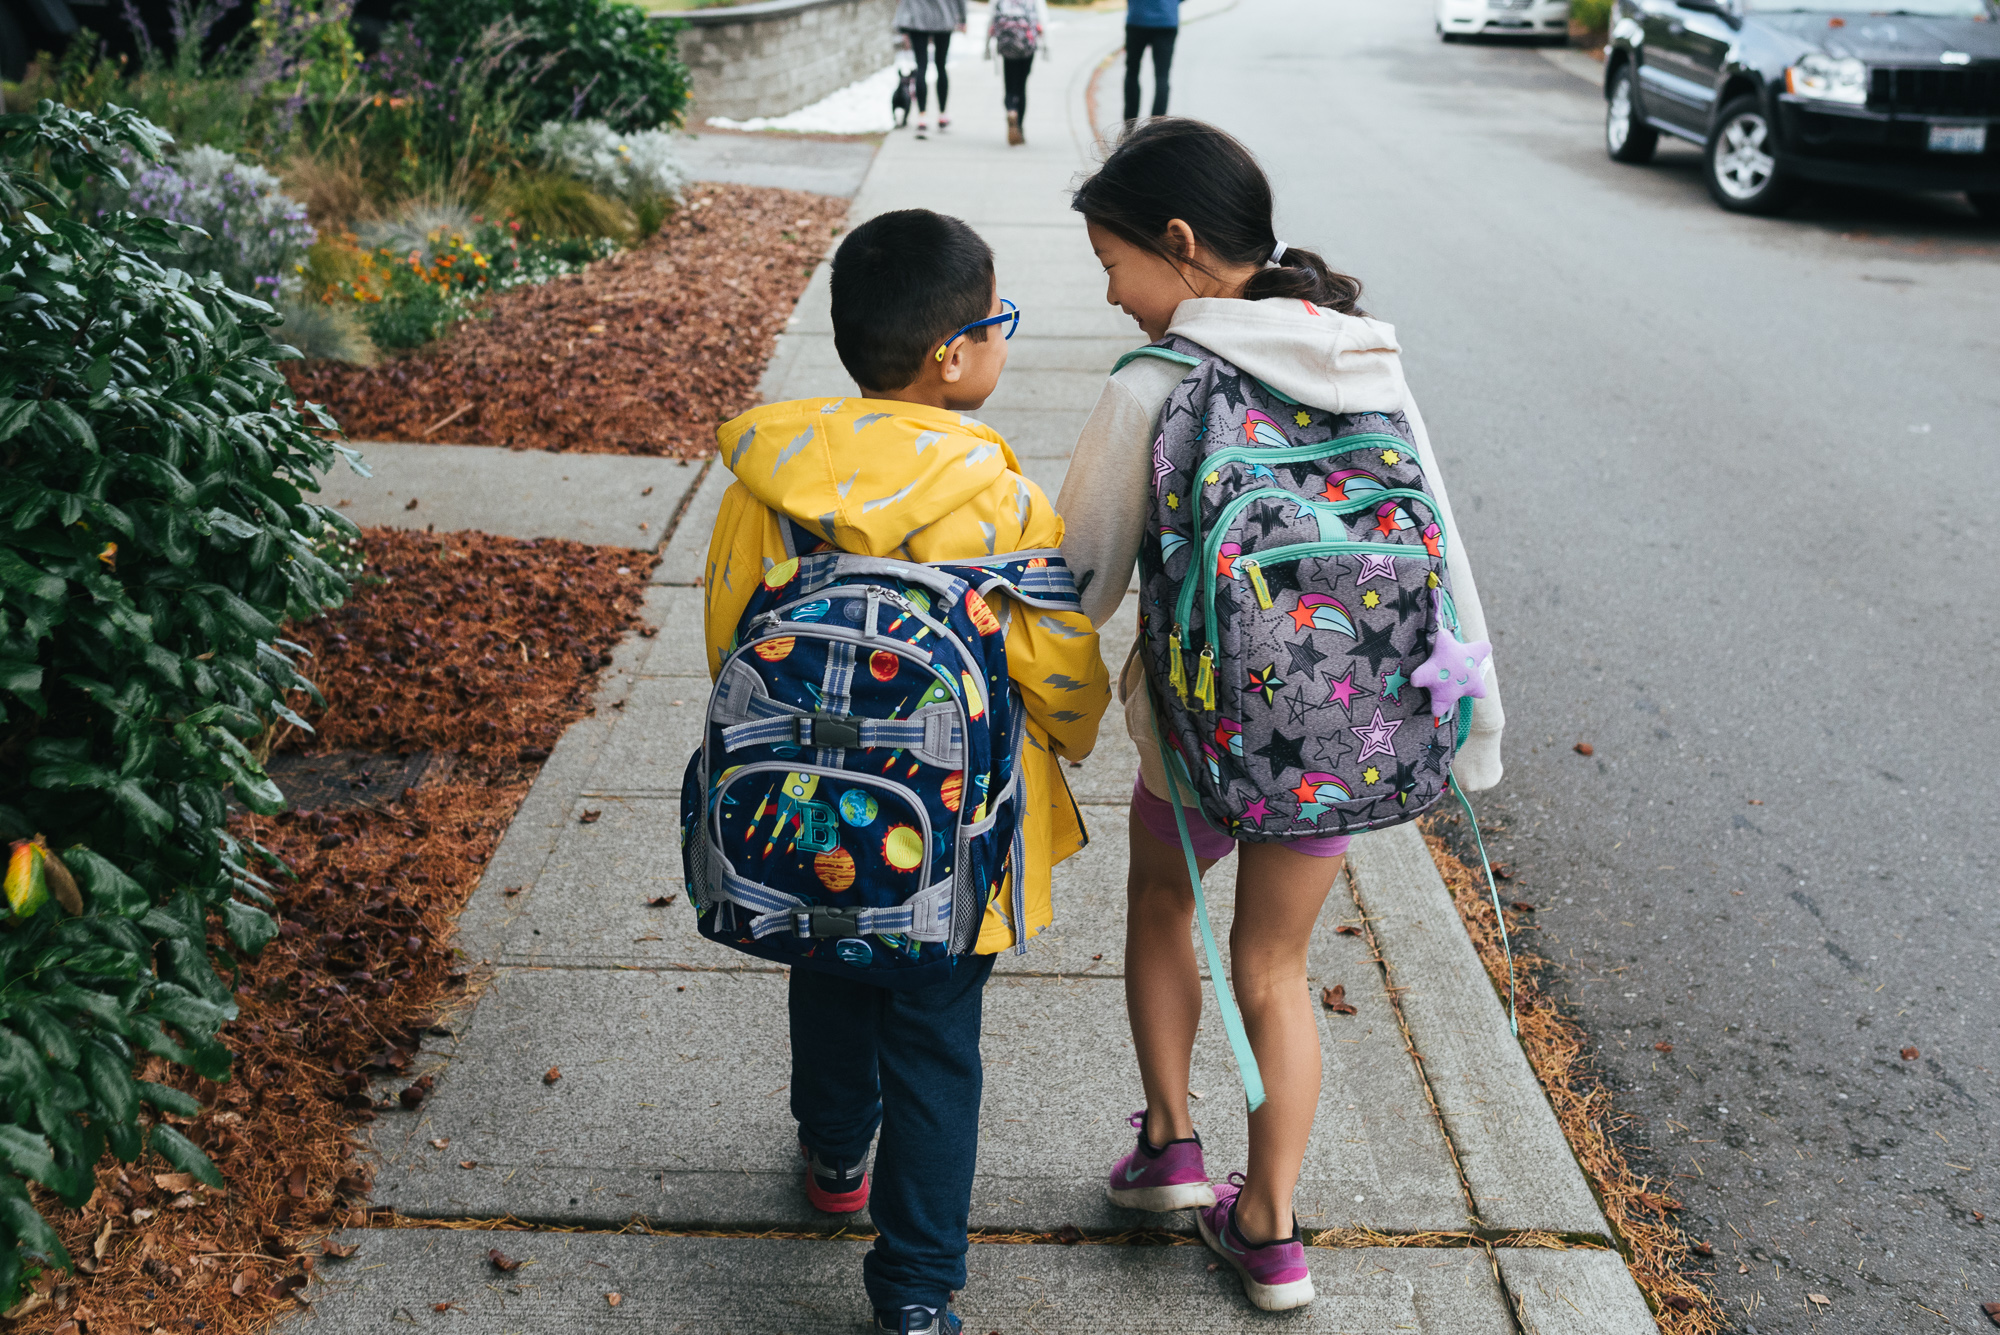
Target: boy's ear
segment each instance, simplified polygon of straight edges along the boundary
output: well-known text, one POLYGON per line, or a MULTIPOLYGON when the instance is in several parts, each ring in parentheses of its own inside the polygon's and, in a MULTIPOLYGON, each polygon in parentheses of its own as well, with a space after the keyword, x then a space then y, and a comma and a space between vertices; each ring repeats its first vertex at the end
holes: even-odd
MULTIPOLYGON (((962 378, 964 371, 963 349, 969 344, 969 339, 961 338, 953 343, 939 369, 940 380, 947 384, 955 384, 962 378)), ((933 354, 931 365, 938 365, 933 354)))

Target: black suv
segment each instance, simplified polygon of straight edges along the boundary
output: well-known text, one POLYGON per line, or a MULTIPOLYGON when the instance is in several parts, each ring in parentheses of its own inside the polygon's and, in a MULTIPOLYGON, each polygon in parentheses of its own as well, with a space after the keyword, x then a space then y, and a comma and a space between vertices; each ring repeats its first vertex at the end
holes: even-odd
POLYGON ((1983 217, 2000 220, 2000 10, 1992 0, 1881 0, 1895 8, 1856 9, 1850 0, 1616 0, 1605 74, 1607 151, 1618 162, 1650 161, 1662 131, 1704 147, 1707 185, 1717 203, 1731 211, 1769 213, 1783 208, 1803 181, 1965 193, 1983 217))

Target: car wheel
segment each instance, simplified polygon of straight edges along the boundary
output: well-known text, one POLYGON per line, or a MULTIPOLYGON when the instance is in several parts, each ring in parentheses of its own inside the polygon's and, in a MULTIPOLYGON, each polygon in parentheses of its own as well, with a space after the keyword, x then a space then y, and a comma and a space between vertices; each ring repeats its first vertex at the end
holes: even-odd
POLYGON ((2000 222, 2000 192, 1968 192, 1967 198, 1976 213, 1984 220, 1991 222, 2000 222))
POLYGON ((1777 213, 1789 203, 1794 192, 1790 178, 1783 172, 1776 158, 1776 131, 1757 97, 1745 95, 1725 106, 1707 145, 1705 157, 1707 185, 1712 196, 1721 207, 1729 211, 1758 214, 1777 213))
POLYGON ((1616 73, 1607 103, 1605 141, 1608 154, 1615 161, 1631 164, 1643 164, 1652 160, 1658 145, 1659 132, 1640 117, 1630 68, 1628 64, 1616 73))

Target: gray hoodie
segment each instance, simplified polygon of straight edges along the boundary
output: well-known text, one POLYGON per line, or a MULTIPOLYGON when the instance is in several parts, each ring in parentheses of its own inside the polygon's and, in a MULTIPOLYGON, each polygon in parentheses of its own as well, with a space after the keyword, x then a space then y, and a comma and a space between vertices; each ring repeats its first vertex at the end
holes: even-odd
MULTIPOLYGON (((1466 642, 1490 639, 1469 556, 1459 533, 1441 470, 1402 370, 1394 328, 1377 320, 1340 314, 1293 299, 1192 299, 1179 305, 1169 330, 1210 350, 1282 393, 1316 409, 1339 413, 1404 411, 1412 428, 1425 475, 1443 513, 1452 592, 1466 642)), ((1099 627, 1117 613, 1132 578, 1151 501, 1151 444, 1160 410, 1182 376, 1182 368, 1161 359, 1141 357, 1110 377, 1074 451, 1057 505, 1066 525, 1063 554, 1083 590, 1083 609, 1099 627)), ((1489 660, 1486 697, 1476 703, 1472 731, 1452 767, 1462 786, 1471 791, 1492 787, 1502 777, 1501 738, 1504 721, 1498 679, 1489 660)), ((1145 785, 1157 797, 1168 795, 1135 646, 1120 677, 1129 733, 1138 748, 1145 785)))

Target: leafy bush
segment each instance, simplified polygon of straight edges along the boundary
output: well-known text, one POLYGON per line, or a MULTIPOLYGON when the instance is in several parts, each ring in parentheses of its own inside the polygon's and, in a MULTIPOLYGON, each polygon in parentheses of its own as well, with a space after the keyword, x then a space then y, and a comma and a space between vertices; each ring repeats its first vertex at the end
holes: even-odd
POLYGON ((489 202, 513 215, 532 234, 628 240, 635 228, 635 219, 621 204, 601 194, 573 176, 550 173, 526 172, 508 178, 489 197, 489 202))
POLYGON ((531 143, 547 168, 569 174, 599 192, 623 201, 633 211, 641 235, 652 236, 680 198, 690 176, 669 132, 642 129, 622 136, 601 121, 549 121, 538 129, 531 143))
POLYGON ((360 366, 373 366, 378 359, 378 351, 365 325, 352 307, 286 298, 277 303, 282 319, 278 334, 305 359, 337 361, 360 366))
POLYGON ((527 36, 515 52, 517 67, 532 79, 522 105, 523 119, 512 129, 521 134, 549 120, 598 119, 623 132, 682 123, 688 96, 688 71, 679 58, 674 23, 652 20, 637 6, 604 0, 452 0, 448 3, 417 3, 411 17, 412 34, 435 59, 447 60, 468 47, 488 25, 510 18, 521 24, 527 36))
POLYGON ((1602 33, 1608 31, 1612 13, 1612 0, 1572 0, 1570 15, 1572 24, 1592 33, 1602 33))
POLYGON ((124 201, 135 213, 199 227, 208 235, 172 248, 180 251, 178 265, 194 272, 218 271, 227 287, 271 300, 290 283, 302 254, 318 239, 302 205, 286 196, 277 177, 264 169, 211 146, 196 146, 160 164, 139 164, 124 201))
MULTIPOLYGON (((209 955, 212 919, 238 948, 256 952, 274 935, 267 894, 226 824, 225 793, 261 813, 284 803, 245 745, 276 716, 301 727, 284 696, 309 687, 277 631, 282 618, 307 618, 343 599, 346 582, 314 549, 329 524, 352 531, 335 513, 306 499, 318 473, 352 452, 325 439, 331 419, 303 416, 272 361, 292 354, 264 332, 277 316, 266 304, 153 258, 187 228, 116 212, 89 226, 64 214, 89 173, 124 182, 108 154, 119 144, 155 162, 165 135, 129 109, 94 116, 43 102, 35 112, 0 119, 0 589, 0 837, 36 840, 74 873, 77 912, 24 894, 0 931, 0 1309, 14 1302, 27 1269, 69 1261, 26 1190, 34 1181, 71 1206, 87 1201, 104 1150, 130 1162, 148 1147, 208 1183, 221 1185, 212 1163, 165 1115, 192 1116, 200 1106, 181 1090, 132 1078, 137 1053, 149 1053, 213 1081, 228 1079, 231 1056, 216 1036, 236 1008, 209 955)), ((32 841, 16 866, 42 858, 32 841)))

